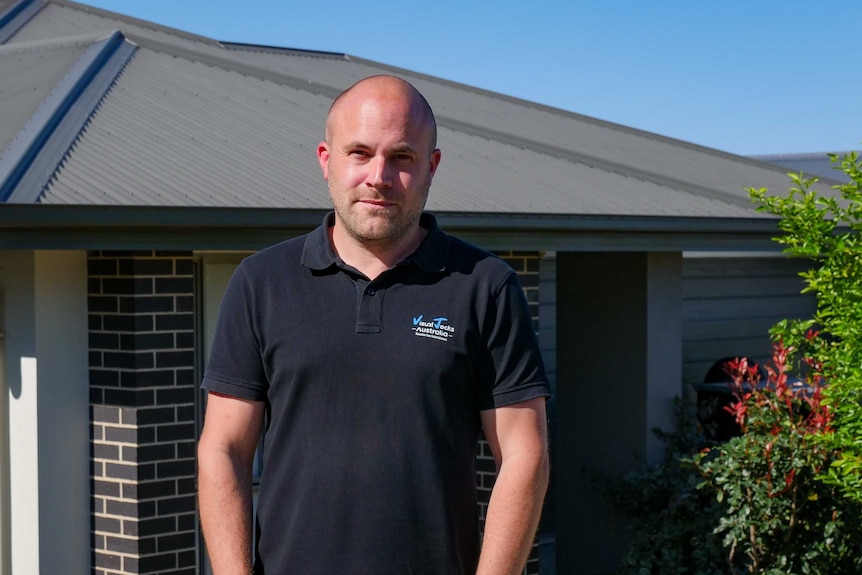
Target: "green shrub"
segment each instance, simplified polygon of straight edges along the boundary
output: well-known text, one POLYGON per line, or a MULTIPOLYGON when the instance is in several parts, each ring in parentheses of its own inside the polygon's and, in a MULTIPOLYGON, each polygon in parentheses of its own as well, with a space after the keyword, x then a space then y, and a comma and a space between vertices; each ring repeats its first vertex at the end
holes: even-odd
POLYGON ((805 290, 816 295, 817 309, 812 318, 784 320, 773 327, 774 354, 766 382, 760 380, 756 369, 741 359, 728 365, 735 401, 727 408, 735 417, 742 432, 725 443, 705 446, 693 423, 695 418, 678 403, 676 431, 661 435, 668 447, 665 461, 660 466, 645 466, 623 478, 607 482, 608 495, 614 509, 626 517, 635 532, 633 544, 619 572, 631 575, 801 574, 822 575, 862 574, 862 235, 862 164, 854 152, 841 158, 832 155, 832 160, 849 178, 849 183, 835 187, 835 194, 823 194, 814 189, 815 180, 791 174, 793 184, 787 196, 768 195, 767 189, 749 191, 759 210, 777 215, 782 235, 776 239, 790 256, 809 258, 813 267, 802 274, 805 290))
POLYGON ((633 539, 626 557, 617 573, 628 575, 721 575, 724 555, 719 537, 711 534, 721 514, 721 506, 712 494, 697 490, 701 478, 691 459, 706 443, 696 426, 693 406, 687 405, 678 397, 675 404, 675 428, 673 432, 653 430, 666 446, 664 460, 658 465, 645 465, 621 478, 601 476, 600 482, 613 511, 627 520, 633 532, 633 539))
POLYGON ((767 383, 747 387, 741 383, 750 368, 742 362, 731 366, 737 400, 730 407, 742 429, 741 435, 694 458, 705 479, 703 486, 713 490, 725 509, 715 532, 722 534, 732 572, 762 574, 810 573, 815 574, 862 573, 862 329, 862 168, 855 152, 840 158, 830 157, 850 179, 848 184, 835 186, 833 194, 819 192, 813 185, 818 180, 790 174, 793 184, 787 196, 768 195, 765 189, 749 191, 761 210, 778 216, 782 235, 775 239, 784 245, 788 256, 810 258, 813 267, 802 273, 806 291, 816 295, 817 308, 813 318, 784 320, 772 328, 775 352, 767 383), (792 382, 791 373, 803 379, 792 382))
POLYGON ((862 164, 856 152, 840 157, 831 154, 831 161, 850 179, 847 184, 834 187, 836 194, 826 195, 811 188, 816 179, 805 179, 800 175, 791 175, 794 185, 787 196, 768 195, 767 189, 749 190, 753 199, 761 204, 758 209, 781 217, 779 225, 784 234, 777 238, 789 255, 812 259, 812 268, 802 274, 806 284, 805 291, 815 294, 818 306, 814 317, 801 320, 789 320, 779 323, 773 330, 774 337, 788 343, 794 350, 792 361, 825 379, 824 400, 833 413, 833 433, 823 436, 837 453, 835 460, 822 475, 823 480, 840 488, 845 497, 862 503, 862 235, 862 164))
POLYGON ((861 573, 862 569, 862 507, 845 499, 838 488, 816 479, 838 455, 822 437, 831 434, 832 413, 824 403, 822 379, 816 373, 805 382, 791 377, 787 370, 788 349, 779 342, 775 346, 772 365, 767 367, 768 381, 757 381, 756 370, 743 359, 728 365, 735 401, 726 409, 734 415, 741 429, 740 435, 700 453, 692 459, 704 478, 701 487, 714 493, 723 510, 712 532, 722 536, 729 573, 765 574, 772 575, 798 573, 824 575, 861 573))

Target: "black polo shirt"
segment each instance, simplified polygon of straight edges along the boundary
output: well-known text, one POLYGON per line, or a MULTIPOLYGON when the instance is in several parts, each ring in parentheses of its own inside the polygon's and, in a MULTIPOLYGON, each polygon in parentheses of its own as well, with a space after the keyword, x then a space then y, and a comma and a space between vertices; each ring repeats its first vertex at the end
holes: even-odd
POLYGON ((202 384, 205 389, 246 399, 266 401, 269 414, 258 508, 257 574, 465 574, 475 571, 479 548, 475 479, 475 451, 480 429, 480 411, 548 395, 548 387, 524 295, 515 273, 500 258, 440 232, 432 215, 423 213, 420 224, 429 231, 416 252, 372 281, 340 260, 330 244, 327 228, 334 221, 332 213, 318 230, 263 250, 241 262, 229 284, 221 308, 210 362, 202 384))

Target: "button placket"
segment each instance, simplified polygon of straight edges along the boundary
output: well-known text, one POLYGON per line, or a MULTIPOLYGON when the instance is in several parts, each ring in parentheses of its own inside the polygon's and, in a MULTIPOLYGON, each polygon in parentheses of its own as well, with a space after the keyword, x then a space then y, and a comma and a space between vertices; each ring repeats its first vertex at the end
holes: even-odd
POLYGON ((358 303, 356 327, 356 333, 379 333, 382 329, 382 307, 385 288, 374 286, 369 282, 364 288, 357 290, 358 294, 358 303))

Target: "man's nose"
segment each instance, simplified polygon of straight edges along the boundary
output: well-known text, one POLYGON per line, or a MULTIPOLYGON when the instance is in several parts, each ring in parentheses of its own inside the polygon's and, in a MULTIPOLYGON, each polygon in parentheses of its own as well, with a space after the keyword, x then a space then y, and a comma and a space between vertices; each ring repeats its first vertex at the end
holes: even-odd
POLYGON ((391 163, 384 157, 376 157, 371 160, 368 165, 368 172, 366 180, 368 185, 377 188, 383 188, 391 186, 391 163))

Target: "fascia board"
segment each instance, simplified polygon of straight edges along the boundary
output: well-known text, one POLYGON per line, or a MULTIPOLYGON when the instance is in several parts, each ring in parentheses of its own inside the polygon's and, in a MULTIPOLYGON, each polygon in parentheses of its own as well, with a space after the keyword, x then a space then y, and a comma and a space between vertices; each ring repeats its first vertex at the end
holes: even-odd
MULTIPOLYGON (((252 208, 183 208, 84 206, 7 205, 0 208, 0 249, 257 249, 310 230, 321 222, 327 210, 300 210, 252 208)), ((779 231, 776 219, 636 218, 518 214, 478 214, 435 212, 442 229, 489 249, 514 249, 576 251, 709 251, 742 250, 770 251, 778 248, 772 239, 779 231)))

